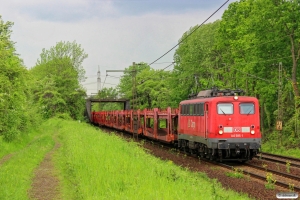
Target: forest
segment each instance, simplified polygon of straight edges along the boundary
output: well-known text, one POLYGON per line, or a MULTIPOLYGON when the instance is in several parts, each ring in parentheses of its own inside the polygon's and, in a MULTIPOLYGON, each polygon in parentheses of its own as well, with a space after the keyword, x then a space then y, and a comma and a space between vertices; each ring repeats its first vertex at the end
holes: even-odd
MULTIPOLYGON (((172 63, 163 70, 157 70, 153 66, 143 62, 127 67, 125 72, 116 88, 103 88, 95 98, 120 98, 133 99, 133 93, 136 98, 135 103, 138 109, 153 108, 178 107, 179 102, 198 92, 215 86, 219 88, 243 89, 248 96, 255 96, 260 100, 261 123, 261 129, 264 141, 273 141, 277 143, 279 135, 275 125, 277 120, 283 120, 282 140, 280 144, 288 148, 292 148, 300 144, 300 124, 299 120, 300 104, 299 79, 300 33, 300 0, 242 0, 230 4, 228 8, 223 14, 221 19, 204 25, 195 25, 185 32, 178 41, 179 45, 175 52, 172 63), (132 74, 132 69, 136 69, 136 90, 132 92, 133 85, 132 74)), ((34 67, 27 69, 24 65, 21 58, 17 53, 11 37, 12 22, 5 22, 0 18, 0 120, 0 133, 5 141, 12 141, 31 127, 36 126, 46 119, 56 116, 77 120, 84 120, 84 115, 86 92, 81 84, 85 77, 85 72, 82 64, 88 55, 81 46, 75 42, 59 42, 49 49, 43 49, 34 67)), ((103 110, 121 109, 120 105, 107 103, 98 108, 103 110)))

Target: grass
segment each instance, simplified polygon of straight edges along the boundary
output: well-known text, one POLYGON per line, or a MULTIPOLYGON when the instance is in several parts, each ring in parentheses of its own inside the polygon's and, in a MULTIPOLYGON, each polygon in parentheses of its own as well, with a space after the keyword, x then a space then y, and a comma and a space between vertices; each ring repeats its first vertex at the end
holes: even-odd
POLYGON ((32 130, 27 133, 24 133, 18 137, 13 141, 8 143, 8 142, 3 141, 2 136, 0 136, 0 149, 1 147, 0 156, 0 161, 5 155, 9 154, 14 153, 22 149, 28 145, 33 139, 35 136, 36 138, 40 131, 32 130))
POLYGON ((296 158, 300 158, 300 148, 297 148, 287 149, 281 146, 282 147, 277 148, 277 143, 273 141, 265 143, 262 146, 262 151, 265 152, 277 154, 281 155, 294 157, 296 158))
POLYGON ((17 149, 19 149, 10 159, 3 163, 0 167, 0 186, 0 195, 1 193, 0 199, 28 199, 27 193, 31 186, 34 170, 39 164, 43 159, 46 153, 53 147, 54 143, 50 135, 42 135, 34 140, 27 146, 24 147, 25 141, 20 146, 13 144, 11 148, 8 147, 6 151, 11 152, 17 149))
POLYGON ((248 199, 247 194, 239 194, 230 190, 226 190, 215 180, 209 179, 205 174, 190 172, 188 169, 177 166, 171 161, 164 161, 152 156, 138 144, 131 141, 127 142, 115 135, 102 133, 99 129, 86 124, 73 121, 67 121, 60 119, 51 119, 41 125, 39 132, 32 132, 15 142, 11 143, 4 143, 0 141, 2 147, 1 156, 13 153, 13 156, 0 166, 0 199, 29 199, 28 192, 31 186, 34 175, 34 171, 54 145, 53 135, 58 138, 61 145, 54 153, 55 174, 59 174, 61 194, 62 199, 123 199, 201 199, 248 199))
POLYGON ((218 182, 210 180, 204 173, 194 173, 184 168, 177 166, 170 161, 163 161, 148 154, 134 142, 127 142, 115 135, 103 133, 96 128, 86 124, 76 122, 53 119, 50 123, 63 125, 58 130, 61 146, 53 157, 60 173, 61 191, 63 199, 217 199, 248 199, 247 195, 243 195, 232 191, 223 189, 218 182))

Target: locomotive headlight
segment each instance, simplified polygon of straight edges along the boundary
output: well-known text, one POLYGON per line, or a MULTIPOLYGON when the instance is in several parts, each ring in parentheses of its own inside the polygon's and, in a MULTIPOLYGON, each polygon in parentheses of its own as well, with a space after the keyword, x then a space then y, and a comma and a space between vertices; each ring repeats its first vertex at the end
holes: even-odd
POLYGON ((252 129, 250 133, 253 134, 256 132, 253 130, 252 129))
POLYGON ((234 96, 234 100, 238 100, 238 96, 234 96))
POLYGON ((223 134, 223 130, 219 130, 219 134, 222 135, 223 134))

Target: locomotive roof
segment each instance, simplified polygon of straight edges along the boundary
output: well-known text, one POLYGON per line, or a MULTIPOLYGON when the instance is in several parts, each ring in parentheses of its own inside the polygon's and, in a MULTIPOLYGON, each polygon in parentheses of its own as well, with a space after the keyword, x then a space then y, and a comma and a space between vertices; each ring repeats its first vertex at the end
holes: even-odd
POLYGON ((200 98, 199 98, 184 100, 179 103, 181 104, 185 104, 201 102, 217 102, 222 101, 226 102, 231 101, 235 101, 240 102, 241 100, 244 101, 257 101, 257 98, 249 96, 238 96, 239 99, 238 100, 234 100, 234 96, 219 96, 217 97, 200 98))

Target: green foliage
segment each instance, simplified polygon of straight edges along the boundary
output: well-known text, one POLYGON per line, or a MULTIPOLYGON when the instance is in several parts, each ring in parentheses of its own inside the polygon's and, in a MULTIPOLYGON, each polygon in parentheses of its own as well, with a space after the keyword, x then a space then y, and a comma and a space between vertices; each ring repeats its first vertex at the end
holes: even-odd
POLYGON ((168 81, 170 77, 170 73, 166 71, 158 70, 148 68, 143 70, 138 74, 136 79, 139 84, 137 84, 137 88, 138 104, 140 109, 149 108, 165 108, 169 106, 170 106, 170 90, 169 90, 167 81, 168 81))
POLYGON ((76 72, 77 80, 81 81, 85 80, 85 71, 82 66, 83 61, 88 57, 88 56, 81 47, 81 45, 76 43, 74 40, 71 44, 71 42, 58 42, 55 46, 50 48, 49 50, 43 49, 41 54, 40 55, 40 59, 37 60, 37 65, 49 64, 50 61, 50 63, 56 60, 60 60, 60 59, 64 60, 65 58, 69 58, 70 64, 72 67, 77 73, 76 72))
POLYGON ((299 96, 297 81, 299 79, 298 60, 300 47, 299 42, 300 35, 299 22, 300 16, 298 11, 300 7, 299 3, 295 1, 253 0, 245 0, 232 3, 223 15, 218 32, 218 44, 217 48, 222 52, 222 61, 230 67, 227 76, 235 81, 231 84, 246 89, 247 94, 256 96, 265 104, 263 108, 266 114, 267 120, 262 121, 263 126, 269 129, 273 129, 278 113, 277 108, 278 68, 278 63, 282 61, 284 75, 283 76, 283 83, 282 108, 284 111, 284 122, 288 122, 295 112, 293 96, 299 96))
POLYGON ((48 50, 43 49, 40 60, 38 60, 38 64, 30 70, 31 74, 35 78, 31 81, 35 82, 34 86, 35 102, 39 104, 41 112, 44 118, 49 118, 59 114, 64 113, 75 119, 83 119, 83 115, 85 107, 85 98, 86 94, 79 81, 83 79, 84 71, 81 65, 83 61, 87 56, 78 44, 66 42, 58 42, 55 47, 52 47, 48 50))
POLYGON ((238 168, 233 168, 233 172, 226 172, 226 176, 234 178, 238 178, 239 179, 244 177, 243 172, 243 170, 238 168))
POLYGON ((268 134, 274 129, 276 120, 278 117, 277 101, 278 87, 278 66, 281 61, 283 66, 282 91, 283 91, 281 100, 283 103, 281 107, 284 112, 283 120, 284 124, 283 135, 286 139, 284 143, 285 145, 297 144, 297 138, 300 138, 300 126, 299 117, 300 109, 298 85, 300 74, 298 68, 298 59, 300 55, 300 30, 299 26, 300 16, 299 12, 300 6, 299 1, 249 0, 242 0, 230 4, 228 8, 224 13, 221 20, 206 24, 199 28, 195 26, 183 34, 182 38, 184 38, 196 29, 196 31, 180 44, 174 55, 175 66, 171 76, 174 78, 167 82, 171 86, 170 97, 177 104, 182 100, 187 98, 188 94, 196 93, 200 90, 214 86, 229 88, 241 88, 245 90, 247 95, 254 96, 260 99, 262 117, 261 125, 266 137, 263 138, 268 140, 268 134))
POLYGON ((0 15, 0 85, 0 133, 5 141, 11 141, 15 139, 21 132, 27 130, 38 122, 39 115, 32 112, 37 110, 32 101, 31 91, 29 87, 28 81, 30 77, 26 69, 22 65, 22 61, 17 55, 14 47, 14 43, 10 40, 11 30, 13 23, 9 22, 4 22, 0 15))
POLYGON ((170 83, 172 89, 171 96, 172 99, 175 99, 177 104, 182 100, 188 98, 188 94, 195 94, 204 89, 209 88, 213 86, 218 86, 222 87, 224 84, 224 74, 222 64, 219 57, 220 53, 214 47, 216 42, 216 38, 217 30, 220 24, 220 21, 216 21, 213 23, 206 24, 199 28, 198 25, 191 28, 187 32, 183 34, 181 40, 193 31, 198 28, 194 33, 188 37, 188 39, 182 42, 176 50, 174 57, 175 64, 170 83))
MULTIPOLYGON (((92 104, 92 110, 95 111, 103 111, 116 110, 120 110, 124 109, 123 106, 124 106, 123 103, 111 102, 98 102, 100 103, 96 103, 92 104)), ((101 99, 117 99, 118 97, 118 93, 116 89, 111 87, 112 88, 104 88, 95 96, 92 98, 101 99)))
POLYGON ((275 189, 275 185, 276 181, 274 177, 273 179, 273 174, 271 173, 267 173, 266 176, 266 182, 268 183, 265 183, 265 188, 268 189, 274 190, 275 189))
MULTIPOLYGON (((172 105, 172 100, 170 90, 170 86, 169 82, 171 77, 171 73, 166 71, 160 70, 155 70, 151 68, 146 63, 141 63, 134 66, 130 66, 125 72, 123 77, 122 77, 118 86, 121 96, 127 99, 132 100, 133 84, 132 76, 134 72, 130 71, 135 67, 136 71, 136 91, 137 99, 135 103, 137 104, 137 108, 141 109, 158 107, 159 108, 165 108, 172 105)), ((173 106, 177 107, 178 105, 173 106)))

